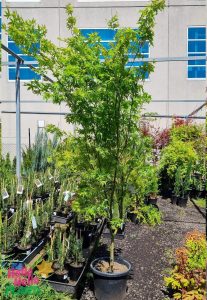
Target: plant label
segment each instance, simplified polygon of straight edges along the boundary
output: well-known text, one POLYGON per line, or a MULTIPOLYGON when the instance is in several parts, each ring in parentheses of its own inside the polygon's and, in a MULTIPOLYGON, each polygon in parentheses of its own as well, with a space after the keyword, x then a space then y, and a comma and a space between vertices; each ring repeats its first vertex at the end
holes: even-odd
POLYGON ((13 209, 15 208, 10 208, 10 212, 13 214, 15 210, 13 209))
POLYGON ((56 216, 57 214, 57 212, 53 212, 53 215, 56 216))
POLYGON ((35 180, 35 186, 36 184, 37 188, 41 187, 43 185, 41 181, 38 179, 35 180))
POLYGON ((2 197, 4 201, 6 199, 9 198, 9 195, 5 187, 2 191, 2 197))
POLYGON ((33 200, 26 200, 24 204, 23 205, 23 209, 28 209, 26 208, 32 207, 33 203, 33 200))
POLYGON ((17 189, 17 194, 22 195, 23 193, 24 188, 23 185, 19 185, 17 189))
POLYGON ((33 229, 37 229, 37 224, 36 219, 33 215, 32 218, 32 225, 33 229))
POLYGON ((68 275, 64 275, 63 279, 66 280, 68 277, 68 275))
POLYGON ((68 191, 64 191, 63 193, 64 197, 64 201, 67 202, 70 198, 70 192, 68 191))

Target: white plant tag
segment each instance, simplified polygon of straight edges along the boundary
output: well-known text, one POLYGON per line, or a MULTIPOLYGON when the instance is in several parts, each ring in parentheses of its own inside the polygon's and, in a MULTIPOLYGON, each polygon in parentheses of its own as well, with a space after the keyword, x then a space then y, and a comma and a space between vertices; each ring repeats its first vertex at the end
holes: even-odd
POLYGON ((26 208, 32 207, 33 203, 33 200, 26 200, 23 205, 23 209, 28 209, 26 208))
POLYGON ((68 277, 68 275, 64 275, 63 279, 66 280, 68 277))
POLYGON ((55 212, 53 212, 53 215, 56 216, 58 214, 55 212))
POLYGON ((26 250, 26 255, 29 255, 31 253, 31 249, 27 251, 26 250))
POLYGON ((64 197, 64 201, 67 202, 69 200, 70 196, 70 192, 68 191, 64 191, 63 193, 64 197))
POLYGON ((10 208, 10 212, 13 214, 15 210, 12 208, 10 208))
POLYGON ((18 194, 22 195, 24 190, 24 189, 23 185, 19 185, 17 189, 17 194, 18 194))
POLYGON ((2 197, 4 201, 6 199, 9 198, 9 195, 5 187, 2 191, 2 197))
POLYGON ((42 186, 43 185, 41 181, 38 179, 37 180, 36 178, 35 183, 38 188, 42 186))
POLYGON ((49 180, 52 180, 54 178, 49 172, 48 176, 49 180))
POLYGON ((37 224, 35 216, 32 216, 32 225, 33 229, 37 229, 37 224))

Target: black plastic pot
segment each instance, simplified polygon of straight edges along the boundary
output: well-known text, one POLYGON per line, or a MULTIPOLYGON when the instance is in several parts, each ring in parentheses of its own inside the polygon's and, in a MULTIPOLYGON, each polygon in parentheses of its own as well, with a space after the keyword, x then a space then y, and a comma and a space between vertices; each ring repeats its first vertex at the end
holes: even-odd
POLYGON ((122 300, 126 297, 127 285, 127 281, 129 273, 131 268, 131 264, 125 260, 124 260, 120 258, 115 259, 115 261, 127 266, 128 270, 122 273, 109 273, 101 272, 95 268, 98 261, 103 260, 109 260, 109 258, 104 257, 96 259, 91 263, 90 267, 93 273, 94 277, 94 281, 95 295, 97 299, 98 300, 122 300))
POLYGON ((78 281, 79 278, 82 272, 83 268, 83 264, 81 264, 77 265, 72 263, 70 264, 69 265, 69 277, 71 281, 78 281))
POLYGON ((188 199, 188 196, 184 197, 179 197, 177 201, 177 205, 181 207, 186 207, 188 199))
POLYGON ((67 282, 68 280, 68 271, 66 270, 61 271, 57 270, 55 272, 55 277, 57 281, 63 282, 67 282))
POLYGON ((147 204, 150 205, 157 205, 157 198, 148 198, 147 204))
POLYGON ((171 198, 171 204, 176 205, 177 204, 177 200, 179 198, 175 195, 172 195, 171 198))
POLYGON ((132 212, 127 212, 127 217, 129 220, 135 224, 138 224, 139 222, 139 220, 137 218, 137 214, 136 214, 132 212))

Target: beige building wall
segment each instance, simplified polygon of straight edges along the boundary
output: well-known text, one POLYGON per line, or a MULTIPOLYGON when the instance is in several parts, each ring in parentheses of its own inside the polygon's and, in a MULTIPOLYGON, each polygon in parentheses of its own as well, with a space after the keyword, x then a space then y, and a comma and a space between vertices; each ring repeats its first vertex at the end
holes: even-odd
MULTIPOLYGON (((82 0, 78 1, 56 0, 41 0, 22 2, 2 0, 3 11, 7 5, 12 9, 16 10, 25 18, 34 18, 41 24, 46 24, 48 31, 48 38, 57 44, 60 43, 57 38, 68 36, 68 32, 65 25, 66 18, 65 7, 69 2, 73 4, 75 9, 75 14, 80 28, 106 28, 108 19, 116 13, 119 15, 120 25, 125 26, 135 27, 138 18, 139 12, 150 1, 111 1, 107 0, 103 1, 97 0, 90 1, 82 0)), ((153 112, 160 115, 187 115, 200 105, 202 104, 206 97, 205 91, 206 85, 206 80, 191 80, 187 79, 187 62, 161 62, 156 64, 155 71, 145 83, 145 88, 152 96, 152 102, 144 108, 144 112, 153 112)), ((158 15, 155 30, 155 37, 154 46, 150 48, 150 57, 156 58, 167 57, 187 57, 187 30, 188 26, 205 26, 207 17, 205 0, 170 0, 166 2, 166 9, 158 15)), ((22 112, 38 112, 43 114, 22 114, 21 118, 22 124, 22 146, 28 145, 28 130, 30 127, 32 141, 37 131, 38 120, 44 120, 46 124, 52 123, 66 130, 73 130, 73 127, 66 124, 65 120, 63 115, 57 115, 68 111, 64 104, 59 106, 44 102, 39 96, 35 96, 31 91, 27 91, 23 81, 21 84, 21 108, 22 112)), ((8 152, 15 153, 15 141, 16 137, 15 118, 15 114, 10 112, 15 112, 15 82, 8 82, 8 68, 3 65, 0 81, 0 106, 2 125, 2 140, 4 153, 8 152)), ((172 120, 164 118, 157 121, 160 126, 168 126, 172 120)), ((2 60, 7 62, 7 55, 4 51, 2 54, 2 60)), ((7 37, 3 34, 2 42, 7 46, 7 37)), ((204 116, 205 109, 197 115, 204 116)))

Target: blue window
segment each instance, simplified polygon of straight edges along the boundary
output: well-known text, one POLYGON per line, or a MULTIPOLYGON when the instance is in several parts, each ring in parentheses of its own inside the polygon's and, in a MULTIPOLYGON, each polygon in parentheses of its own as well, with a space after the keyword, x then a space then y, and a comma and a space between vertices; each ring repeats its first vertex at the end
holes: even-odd
MULTIPOLYGON (((189 27, 188 30, 188 55, 189 57, 198 56, 196 57, 202 56, 206 56, 206 27, 189 27)), ((206 60, 200 59, 196 59, 198 60, 194 60, 188 61, 188 78, 191 79, 205 79, 206 77, 206 60)))
MULTIPOLYGON (((116 30, 108 29, 81 29, 81 33, 86 37, 90 34, 96 32, 97 32, 101 40, 102 45, 107 49, 111 48, 110 47, 110 43, 114 43, 114 37, 116 33, 116 30)), ((132 67, 138 67, 144 64, 141 62, 133 62, 134 55, 133 53, 129 53, 129 59, 132 59, 132 61, 127 63, 126 68, 132 67)), ((144 58, 149 58, 149 43, 147 42, 142 46, 141 51, 141 52, 144 58)), ((146 74, 145 76, 146 80, 149 76, 149 74, 146 74)), ((102 58, 104 58, 100 56, 100 60, 102 58)))
MULTIPOLYGON (((25 65, 21 65, 20 68, 20 79, 25 81, 30 80, 36 79, 38 80, 42 77, 33 71, 27 66, 25 65)), ((21 53, 23 53, 23 52, 20 47, 18 47, 9 37, 8 40, 8 48, 14 52, 18 55, 23 59, 27 61, 35 61, 35 59, 31 57, 21 53)), ((8 70, 8 74, 9 80, 15 80, 16 76, 16 66, 13 64, 9 64, 8 70)), ((8 54, 8 62, 12 62, 11 63, 15 62, 15 58, 12 55, 8 54)), ((38 67, 38 65, 36 64, 31 64, 35 67, 38 67)), ((36 45, 36 47, 39 47, 39 45, 36 45)))

